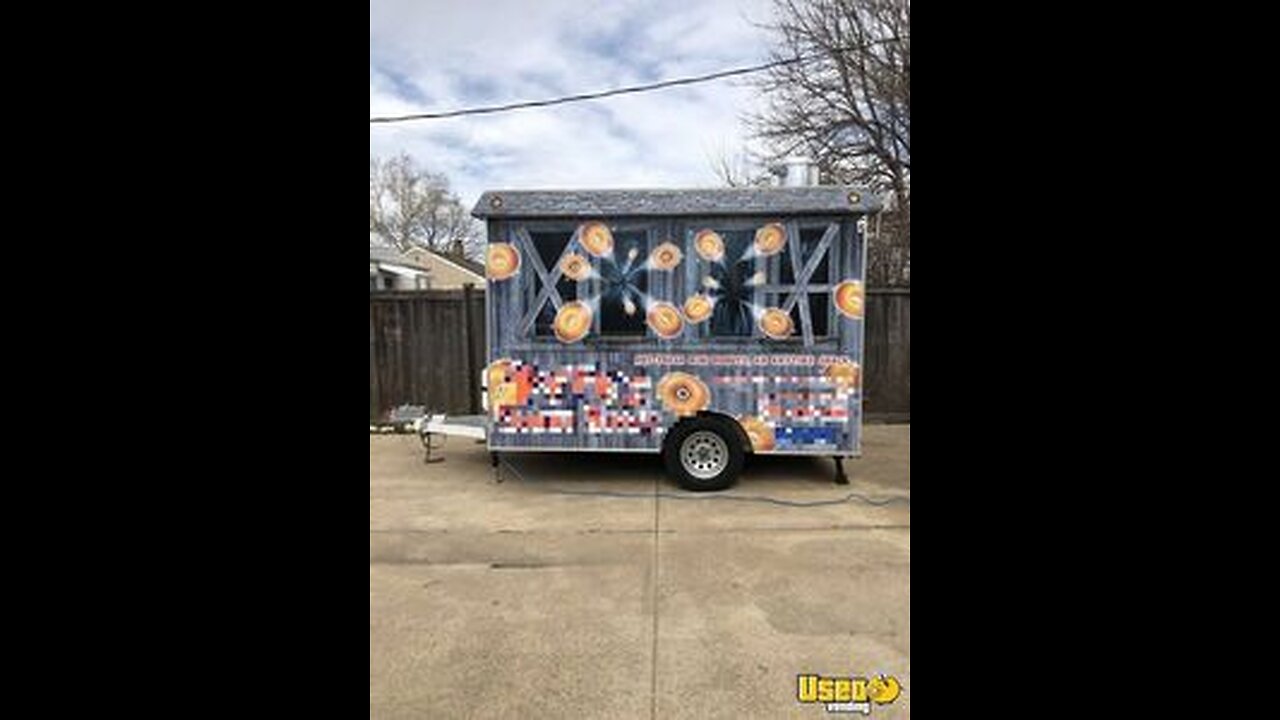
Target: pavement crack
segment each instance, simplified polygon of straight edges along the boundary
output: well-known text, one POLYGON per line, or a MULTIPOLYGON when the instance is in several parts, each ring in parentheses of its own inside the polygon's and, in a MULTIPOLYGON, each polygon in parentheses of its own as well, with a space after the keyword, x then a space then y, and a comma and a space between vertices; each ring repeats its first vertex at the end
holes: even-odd
POLYGON ((564 563, 526 562, 493 562, 488 566, 492 569, 539 569, 555 567, 565 565, 564 563))

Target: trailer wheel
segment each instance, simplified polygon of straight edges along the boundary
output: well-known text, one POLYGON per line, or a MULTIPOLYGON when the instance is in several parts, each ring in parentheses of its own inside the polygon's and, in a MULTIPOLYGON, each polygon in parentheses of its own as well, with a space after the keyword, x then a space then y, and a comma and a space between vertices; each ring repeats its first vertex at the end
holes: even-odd
POLYGON ((663 458, 668 473, 682 488, 697 492, 723 490, 735 484, 744 462, 744 452, 738 433, 721 417, 699 417, 679 422, 669 434, 663 446, 663 458))

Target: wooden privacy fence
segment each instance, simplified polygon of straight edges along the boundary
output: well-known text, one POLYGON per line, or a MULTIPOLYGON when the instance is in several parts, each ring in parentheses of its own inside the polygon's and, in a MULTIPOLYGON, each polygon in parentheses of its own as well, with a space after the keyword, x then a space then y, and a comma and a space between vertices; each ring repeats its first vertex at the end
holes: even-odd
MULTIPOLYGON (((421 405, 454 415, 481 413, 480 374, 486 362, 484 291, 473 288, 458 290, 394 291, 370 292, 370 423, 385 422, 392 409, 401 404, 421 405)), ((910 421, 910 289, 869 289, 867 295, 864 370, 865 407, 869 420, 910 421)))
POLYGON ((384 422, 393 408, 403 404, 424 405, 430 409, 456 415, 481 413, 479 381, 485 362, 485 307, 483 291, 470 288, 459 290, 392 291, 370 293, 370 422, 384 422))
POLYGON ((867 297, 864 357, 864 409, 869 420, 910 422, 910 290, 906 288, 868 289, 867 297))

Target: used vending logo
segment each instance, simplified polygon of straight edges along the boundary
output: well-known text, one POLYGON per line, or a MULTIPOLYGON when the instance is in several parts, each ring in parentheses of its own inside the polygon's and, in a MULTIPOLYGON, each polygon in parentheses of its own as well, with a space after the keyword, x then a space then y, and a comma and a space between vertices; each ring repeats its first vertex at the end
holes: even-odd
POLYGON ((823 703, 828 713, 855 713, 870 714, 872 704, 883 705, 891 703, 897 699, 902 688, 896 678, 881 674, 870 679, 862 677, 830 677, 813 674, 804 674, 797 677, 797 698, 800 703, 823 703))

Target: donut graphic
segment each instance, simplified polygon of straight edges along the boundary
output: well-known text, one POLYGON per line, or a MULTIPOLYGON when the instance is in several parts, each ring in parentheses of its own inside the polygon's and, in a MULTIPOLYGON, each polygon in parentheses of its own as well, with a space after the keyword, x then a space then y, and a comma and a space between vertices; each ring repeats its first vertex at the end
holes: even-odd
POLYGON ((650 264, 655 269, 664 271, 673 269, 681 262, 683 255, 680 249, 674 244, 668 241, 661 244, 654 249, 650 256, 650 264))
POLYGON ((779 223, 770 223, 761 227, 756 233, 754 241, 754 247, 758 255, 766 257, 777 253, 785 246, 787 238, 784 226, 779 223))
POLYGON ((761 418, 754 416, 740 416, 739 422, 751 443, 754 452, 763 452, 773 450, 775 446, 775 436, 773 430, 761 418))
POLYGON ((521 262, 519 252, 509 243, 491 243, 488 249, 486 267, 488 277, 492 280, 499 281, 507 279, 514 275, 519 269, 521 262))
POLYGON ((573 301, 564 304, 557 313, 553 325, 554 332, 558 340, 563 343, 570 344, 583 339, 588 333, 592 324, 593 315, 589 306, 581 301, 573 301))
POLYGON ((700 378, 684 372, 674 371, 663 376, 656 386, 656 393, 666 410, 678 416, 691 416, 706 408, 710 401, 710 391, 700 378))
POLYGON ((586 257, 576 253, 569 253, 560 261, 560 267, 564 275, 569 278, 576 281, 581 281, 587 279, 591 273, 591 267, 589 262, 586 257))
POLYGON ((832 364, 825 367, 823 373, 825 377, 835 383, 840 390, 847 391, 856 389, 860 386, 861 376, 860 366, 856 363, 849 362, 832 364))
POLYGON ((696 324, 704 321, 710 317, 712 313, 713 305, 709 298, 705 295, 701 294, 695 294, 688 298, 683 305, 683 309, 685 317, 690 323, 696 324))
POLYGON ((612 254, 614 245, 613 236, 608 226, 601 222, 589 222, 583 224, 579 230, 579 241, 583 248, 590 254, 597 257, 604 257, 612 254))
POLYGON ((653 304, 647 315, 647 323, 660 338, 669 339, 679 336, 683 330, 684 322, 679 312, 673 304, 665 302, 659 302, 653 304))
POLYGON ((773 339, 785 339, 793 333, 793 323, 790 315, 778 308, 769 308, 764 311, 759 320, 759 327, 766 336, 773 339))
POLYGON ((486 369, 486 387, 491 391, 497 386, 506 381, 508 375, 512 366, 512 360, 508 358, 500 358, 490 363, 486 369))
POLYGON ((704 229, 695 234, 694 247, 697 254, 705 260, 715 262, 722 260, 725 254, 725 247, 724 242, 720 235, 712 230, 704 229))
POLYGON ((528 382, 524 382, 516 371, 513 361, 507 357, 492 362, 486 369, 486 380, 490 411, 495 418, 499 417, 501 408, 505 406, 514 406, 523 405, 527 399, 531 388, 528 382))
POLYGON ((833 291, 834 304, 840 313, 852 319, 859 319, 863 318, 864 298, 864 290, 862 282, 857 280, 847 280, 838 284, 833 291))

